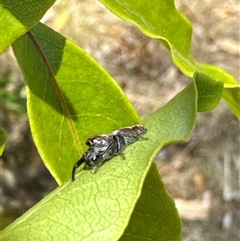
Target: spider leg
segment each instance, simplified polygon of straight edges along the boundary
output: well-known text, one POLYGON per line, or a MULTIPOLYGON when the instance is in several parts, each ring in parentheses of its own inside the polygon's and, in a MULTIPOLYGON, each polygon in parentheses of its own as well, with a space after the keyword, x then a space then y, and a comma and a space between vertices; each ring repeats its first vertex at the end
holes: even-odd
MULTIPOLYGON (((96 174, 99 169, 100 165, 98 166, 97 164, 94 168, 94 174, 96 174)), ((102 162, 101 161, 101 163, 102 163, 102 162)))
POLYGON ((85 162, 85 160, 84 156, 79 160, 77 161, 72 170, 72 181, 76 180, 75 179, 75 172, 78 167, 83 163, 85 162))
POLYGON ((125 160, 125 149, 127 145, 127 143, 124 137, 125 136, 123 136, 119 133, 117 133, 113 136, 117 144, 117 150, 115 154, 119 154, 122 158, 123 159, 125 160))
POLYGON ((97 173, 97 172, 104 161, 110 159, 116 154, 117 150, 118 149, 113 149, 115 148, 114 146, 115 142, 112 142, 104 152, 102 153, 101 154, 98 158, 98 160, 96 166, 94 168, 94 174, 97 173))
POLYGON ((122 158, 124 161, 125 159, 125 149, 123 149, 119 154, 122 158))
POLYGON ((108 149, 103 153, 103 155, 98 158, 98 161, 95 167, 94 168, 94 173, 95 175, 98 171, 103 162, 106 160, 103 156, 106 152, 108 149))

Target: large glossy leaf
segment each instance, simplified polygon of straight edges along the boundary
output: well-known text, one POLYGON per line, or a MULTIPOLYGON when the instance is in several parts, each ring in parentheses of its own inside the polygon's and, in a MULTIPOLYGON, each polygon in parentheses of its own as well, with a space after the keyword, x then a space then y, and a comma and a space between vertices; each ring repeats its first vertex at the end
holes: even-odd
POLYGON ((81 156, 87 148, 85 142, 88 137, 96 134, 105 133, 121 127, 135 124, 139 122, 139 117, 115 81, 83 50, 73 43, 51 29, 42 24, 38 24, 27 34, 18 39, 13 46, 14 52, 25 78, 28 87, 27 96, 28 100, 27 104, 30 123, 32 133, 39 152, 48 168, 59 184, 69 180, 72 168, 74 164, 81 156))
POLYGON ((229 105, 232 109, 233 112, 235 113, 239 120, 240 120, 240 86, 238 85, 227 85, 226 83, 226 86, 223 91, 223 97, 225 100, 229 105))
MULTIPOLYGON (((187 75, 192 77, 196 71, 201 72, 208 76, 208 82, 213 82, 208 84, 210 86, 215 84, 217 80, 223 82, 227 93, 222 96, 236 115, 240 115, 239 105, 238 98, 236 91, 232 91, 232 87, 239 86, 235 78, 220 68, 200 63, 193 58, 191 51, 191 44, 192 28, 191 24, 182 13, 177 10, 174 5, 174 0, 151 0, 153 1, 143 0, 139 1, 125 0, 120 1, 116 0, 99 0, 114 13, 122 18, 131 22, 138 26, 147 36, 154 38, 160 39, 165 46, 171 51, 173 61, 180 70, 187 75)), ((217 89, 217 93, 215 93, 215 88, 207 90, 212 97, 219 95, 219 89, 217 89)), ((206 100, 202 97, 199 101, 199 106, 206 106, 206 100)), ((208 107, 215 107, 217 100, 212 98, 213 102, 208 104, 208 107)), ((198 91, 205 92, 206 88, 203 90, 198 91)))
POLYGON ((165 187, 161 180, 155 164, 153 163, 147 175, 143 186, 141 195, 137 202, 127 227, 124 232, 119 241, 142 241, 146 240, 167 241, 181 241, 181 222, 174 204, 174 202, 166 193, 165 187))
POLYGON ((17 38, 25 33, 32 27, 39 22, 47 10, 56 0, 23 0, 19 1, 15 0, 0 0, 0 26, 1 30, 0 37, 0 54, 16 40, 17 38))
POLYGON ((195 79, 198 91, 198 111, 201 112, 205 111, 209 111, 215 108, 219 102, 221 100, 222 96, 223 87, 224 85, 222 81, 218 79, 215 79, 215 80, 208 75, 202 72, 196 72, 195 75, 195 79))
POLYGON ((90 240, 118 240, 121 236, 123 240, 132 240, 131 237, 139 237, 134 240, 159 240, 170 241, 180 240, 180 221, 173 202, 167 195, 164 187, 156 173, 156 168, 152 167, 149 173, 150 167, 155 156, 162 146, 176 141, 187 141, 195 125, 197 106, 197 91, 195 82, 192 82, 180 93, 166 105, 144 119, 143 123, 148 129, 148 140, 139 141, 126 148, 126 160, 116 157, 104 164, 98 172, 94 175, 92 171, 84 170, 79 174, 75 182, 69 182, 60 187, 8 227, 2 232, 2 241, 33 240, 90 240), (147 215, 148 219, 142 220, 147 215))

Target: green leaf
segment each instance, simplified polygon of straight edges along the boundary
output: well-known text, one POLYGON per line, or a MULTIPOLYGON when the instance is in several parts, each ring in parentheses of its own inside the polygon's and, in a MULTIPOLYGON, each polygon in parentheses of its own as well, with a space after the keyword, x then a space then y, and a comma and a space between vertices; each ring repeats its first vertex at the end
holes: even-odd
POLYGON ((151 167, 146 177, 143 187, 141 195, 137 202, 130 220, 128 225, 119 241, 138 241, 151 240, 172 241, 176 241, 181 240, 181 222, 176 208, 174 202, 167 194, 158 172, 155 164, 152 163, 151 167))
MULTIPOLYGON (((197 101, 197 91, 195 82, 191 82, 186 88, 163 107, 159 109, 144 119, 143 123, 148 129, 147 135, 149 139, 137 142, 129 146, 126 151, 126 160, 122 160, 120 156, 114 158, 104 164, 94 176, 92 171, 86 170, 82 170, 75 182, 70 182, 63 185, 45 198, 41 202, 31 209, 2 232, 2 241, 35 240, 45 240, 49 239, 54 240, 118 240, 123 234, 128 236, 132 232, 138 236, 139 229, 132 231, 134 227, 134 223, 138 218, 136 216, 139 210, 149 210, 150 213, 154 213, 152 205, 156 205, 156 199, 159 199, 159 203, 156 207, 156 213, 161 217, 152 216, 151 223, 154 221, 163 240, 173 240, 175 236, 177 241, 181 237, 179 219, 172 201, 167 195, 165 190, 158 177, 156 181, 156 174, 154 169, 151 170, 147 179, 146 177, 155 156, 162 146, 174 142, 188 140, 194 127, 196 119, 197 101), (151 192, 158 195, 154 200, 146 199, 147 192, 151 192), (126 229, 128 222, 131 227, 126 229), (146 183, 142 192, 144 180, 146 183), (171 229, 165 226, 170 225, 171 229), (163 207, 160 209, 161 203, 163 207), (167 239, 168 235, 171 239, 167 239)), ((146 233, 147 236, 158 237, 154 228, 150 233, 146 233)), ((140 235, 144 237, 143 230, 140 235)))
POLYGON ((0 40, 0 54, 16 40, 20 36, 27 32, 29 29, 39 22, 39 21, 55 1, 56 0, 23 0, 19 1, 13 0, 0 0, 0 25, 1 29, 0 40))
POLYGON ((1 156, 3 152, 5 147, 5 143, 7 138, 7 136, 4 130, 0 128, 0 156, 1 156))
POLYGON ((120 88, 104 69, 97 64, 86 52, 73 43, 51 29, 42 24, 38 24, 27 34, 18 39, 13 46, 14 52, 25 78, 28 87, 27 96, 28 100, 27 104, 32 134, 39 152, 45 164, 60 185, 69 180, 72 168, 78 159, 82 156, 83 152, 87 147, 85 142, 88 137, 96 134, 105 133, 121 127, 135 124, 139 122, 139 117, 120 88))
MULTIPOLYGON (((214 80, 219 80, 234 87, 237 83, 233 76, 232 76, 225 71, 218 67, 200 63, 193 58, 191 51, 191 46, 192 28, 191 24, 184 15, 175 8, 173 0, 151 0, 153 1, 143 0, 139 1, 125 0, 120 1, 116 0, 99 0, 115 14, 124 19, 133 23, 140 28, 143 33, 150 37, 159 39, 171 52, 173 61, 182 72, 188 76, 192 77, 196 71, 209 75, 209 81, 214 80)), ((238 107, 237 103, 233 101, 226 101, 233 110, 236 110, 238 107)), ((235 99, 232 91, 228 91, 228 99, 235 99)), ((216 88, 217 93, 211 93, 211 95, 216 96, 220 94, 218 89, 216 88)), ((209 103, 208 106, 214 106, 217 104, 215 103, 209 103)), ((199 89, 200 92, 205 92, 205 87, 203 91, 199 89)), ((213 83, 209 83, 209 85, 214 85, 215 81, 213 83)), ((215 98, 211 99, 215 101, 215 98)), ((203 76, 202 74, 199 78, 203 76)), ((209 98, 210 102, 211 98, 209 98)))
POLYGON ((231 108, 233 112, 238 118, 240 121, 240 85, 228 85, 226 84, 224 89, 223 92, 223 97, 224 99, 228 104, 231 108))
POLYGON ((200 72, 196 72, 194 77, 195 79, 198 91, 198 111, 200 112, 209 111, 215 108, 221 99, 222 97, 223 86, 223 82, 221 80, 215 79, 214 79, 210 76, 204 73, 200 72))

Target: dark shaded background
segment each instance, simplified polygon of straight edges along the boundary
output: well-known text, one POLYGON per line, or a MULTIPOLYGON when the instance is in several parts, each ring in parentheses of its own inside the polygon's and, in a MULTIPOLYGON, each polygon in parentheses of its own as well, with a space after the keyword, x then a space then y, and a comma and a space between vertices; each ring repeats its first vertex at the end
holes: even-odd
MULTIPOLYGON (((172 145, 163 149, 156 158, 159 171, 170 194, 174 198, 183 222, 183 241, 203 241, 240 240, 240 215, 239 211, 240 197, 240 186, 239 123, 223 100, 215 110, 207 113, 199 113, 197 125, 189 143, 172 145)), ((57 1, 44 17, 43 21, 57 31, 76 42, 85 49, 107 69, 120 85, 135 107, 142 118, 168 101, 187 85, 190 79, 185 76, 173 65, 169 52, 157 41, 144 36, 139 30, 129 23, 123 21, 112 14, 95 0, 67 1, 57 1)), ((19 216, 41 199, 56 187, 56 183, 44 166, 33 143, 26 113, 26 95, 24 85, 20 71, 10 49, 0 57, 0 91, 1 96, 0 111, 0 125, 8 132, 8 139, 5 152, 0 160, 1 170, 1 181, 0 192, 1 196, 0 211, 2 218, 2 228, 19 216)), ((238 0, 225 1, 221 0, 196 1, 178 0, 177 7, 190 19, 194 26, 192 50, 195 57, 198 61, 220 66, 239 80, 240 68, 239 52, 240 34, 240 9, 238 0)))

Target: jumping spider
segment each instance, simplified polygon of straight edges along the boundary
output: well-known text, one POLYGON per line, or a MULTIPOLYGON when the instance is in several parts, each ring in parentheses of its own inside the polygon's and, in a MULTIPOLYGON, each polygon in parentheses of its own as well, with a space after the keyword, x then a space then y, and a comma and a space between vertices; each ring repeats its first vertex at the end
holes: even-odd
POLYGON ((140 139, 148 139, 142 136, 148 131, 143 125, 134 125, 134 126, 122 128, 118 130, 116 130, 109 134, 98 135, 91 137, 87 139, 86 144, 90 147, 83 155, 80 160, 77 161, 72 170, 72 181, 76 180, 75 179, 75 172, 78 167, 84 162, 90 167, 95 169, 93 173, 96 173, 104 161, 111 159, 114 155, 120 155, 124 160, 125 158, 124 151, 127 146, 131 144, 140 139))

